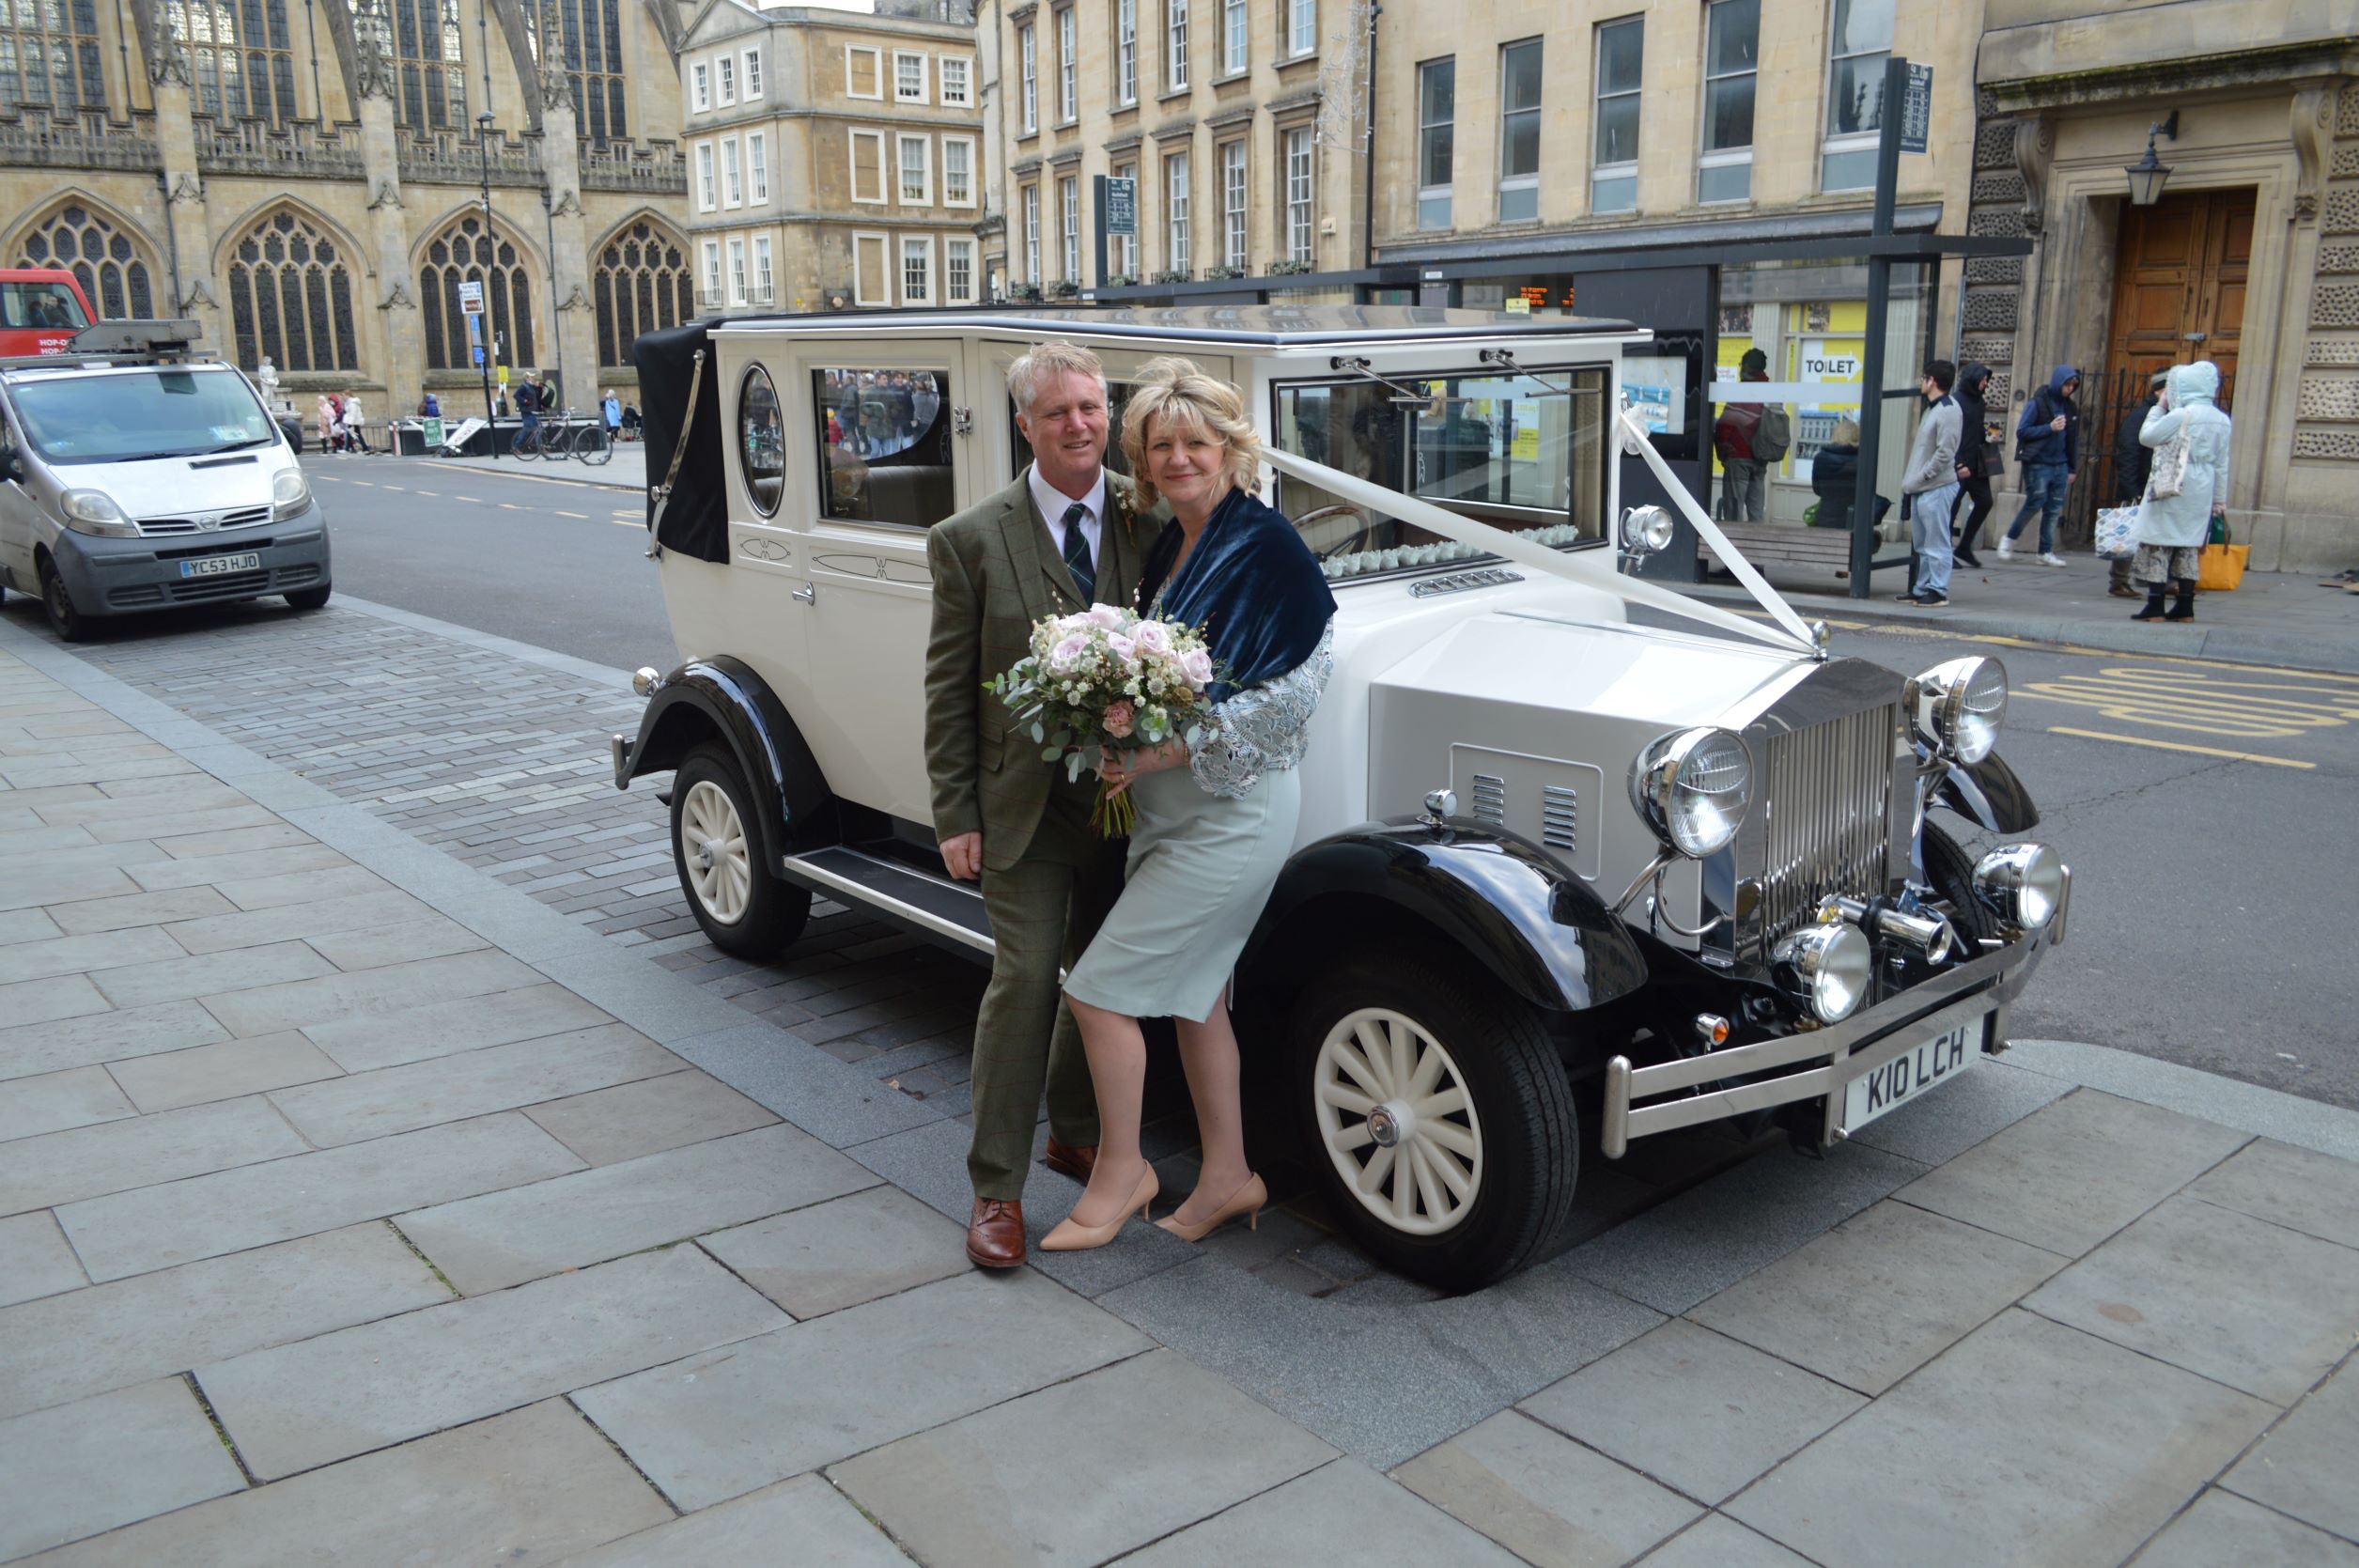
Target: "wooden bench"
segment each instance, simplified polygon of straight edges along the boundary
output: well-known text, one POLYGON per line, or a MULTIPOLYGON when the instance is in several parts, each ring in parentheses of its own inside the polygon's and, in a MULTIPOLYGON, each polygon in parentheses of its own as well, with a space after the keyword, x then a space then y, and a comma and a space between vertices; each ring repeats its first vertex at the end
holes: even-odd
MULTIPOLYGON (((1724 522, 1719 526, 1745 557, 1773 582, 1789 582, 1807 589, 1821 589, 1848 584, 1851 573, 1851 534, 1845 529, 1809 527, 1802 524, 1753 524, 1724 522)), ((1699 543, 1699 551, 1709 567, 1719 567, 1710 548, 1699 543)), ((1878 541, 1877 551, 1887 553, 1897 548, 1878 541)))

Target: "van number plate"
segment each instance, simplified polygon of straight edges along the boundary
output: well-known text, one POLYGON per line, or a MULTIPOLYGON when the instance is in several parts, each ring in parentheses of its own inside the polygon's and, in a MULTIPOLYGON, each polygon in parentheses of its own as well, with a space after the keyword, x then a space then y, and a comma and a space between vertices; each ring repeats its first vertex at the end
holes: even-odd
POLYGON ((1843 1129, 1854 1131, 1891 1110, 1956 1078, 1973 1066, 1981 1056, 1982 1034, 1988 1020, 1987 1013, 1962 1023, 1863 1075, 1851 1080, 1846 1087, 1843 1129))
POLYGON ((258 569, 261 564, 258 551, 239 554, 212 556, 182 561, 179 565, 180 576, 184 579, 230 574, 258 569))

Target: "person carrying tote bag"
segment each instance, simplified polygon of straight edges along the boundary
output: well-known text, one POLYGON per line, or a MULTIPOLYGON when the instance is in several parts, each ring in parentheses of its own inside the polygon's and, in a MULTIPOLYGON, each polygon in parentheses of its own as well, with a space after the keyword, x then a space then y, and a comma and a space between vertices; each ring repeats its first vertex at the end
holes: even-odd
POLYGON ((2211 361, 2172 367, 2165 392, 2140 428, 2139 442, 2156 454, 2138 515, 2137 547, 2131 576, 2147 592, 2147 601, 2133 620, 2193 621, 2201 549, 2209 536, 2212 517, 2225 512, 2232 421, 2215 406, 2220 376, 2211 361), (2176 582, 2177 599, 2166 613, 2164 605, 2166 585, 2176 582))

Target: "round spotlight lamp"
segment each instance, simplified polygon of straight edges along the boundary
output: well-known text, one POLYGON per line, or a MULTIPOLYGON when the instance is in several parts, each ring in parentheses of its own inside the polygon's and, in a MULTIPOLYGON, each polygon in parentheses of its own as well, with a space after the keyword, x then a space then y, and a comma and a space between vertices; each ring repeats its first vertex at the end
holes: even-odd
POLYGON ((1983 857, 1974 869, 1973 879, 1977 893, 1999 911, 2003 920, 2025 930, 2036 931, 2046 927, 2060 907, 2067 883, 2067 871, 2060 853, 2047 846, 2025 843, 2000 848, 1983 857))
POLYGON ((1874 967, 1871 941, 1859 927, 1845 921, 1805 927, 1783 939, 1773 953, 1773 969, 1781 986, 1805 1004, 1821 1023, 1833 1024, 1852 1015, 1865 999, 1874 967))
POLYGON ((1674 531, 1674 520, 1669 511, 1663 507, 1650 505, 1628 508, 1623 518, 1621 541, 1624 551, 1638 555, 1653 555, 1668 548, 1672 541, 1674 531))
POLYGON ((1913 719, 1918 733, 1934 750, 1968 766, 1982 761, 1994 749, 2008 703, 2008 678, 2003 665, 1994 659, 1969 657, 1945 662, 1920 674, 1915 680, 1916 699, 1913 719))
POLYGON ((1732 839, 1748 810, 1752 780, 1750 753, 1740 735, 1717 727, 1698 727, 1667 735, 1645 748, 1634 764, 1629 785, 1634 805, 1662 840, 1683 856, 1699 860, 1717 852, 1732 839))

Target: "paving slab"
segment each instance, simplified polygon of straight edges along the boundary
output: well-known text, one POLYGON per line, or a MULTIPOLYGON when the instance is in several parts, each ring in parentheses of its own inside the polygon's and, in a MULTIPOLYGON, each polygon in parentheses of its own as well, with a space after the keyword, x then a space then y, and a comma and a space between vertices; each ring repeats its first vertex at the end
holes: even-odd
POLYGON ((30 855, 70 850, 90 846, 100 841, 86 829, 80 826, 46 826, 37 823, 0 830, 0 855, 30 855))
POLYGON ((123 868, 109 866, 41 865, 10 864, 0 877, 0 909, 12 910, 137 893, 141 888, 123 868))
POLYGON ((613 1021, 611 1017, 555 984, 542 983, 485 995, 410 1005, 398 997, 381 1007, 306 1026, 304 1034, 348 1071, 358 1072, 597 1026, 613 1021))
POLYGON ((486 948, 492 944, 458 923, 436 914, 389 925, 374 926, 307 939, 311 945, 345 971, 368 970, 486 948))
POLYGON ((365 1072, 281 1091, 271 1096, 282 1112, 316 1145, 334 1146, 529 1105, 678 1069, 679 1059, 622 1024, 609 1023, 585 1030, 365 1072))
POLYGON ((165 929, 189 954, 203 954, 333 935, 414 920, 431 911, 408 894, 390 888, 299 904, 285 904, 254 910, 235 910, 178 922, 165 929))
POLYGON ((843 1063, 774 1025, 754 1021, 665 1040, 670 1048, 786 1119, 839 1147, 848 1147, 944 1119, 942 1110, 883 1086, 875 1077, 843 1063))
POLYGON ((2085 1088, 2045 1108, 1901 1190, 1901 1200, 2067 1256, 2080 1256, 2223 1159, 2247 1141, 2233 1129, 2085 1088))
POLYGON ((1539 1568, 1614 1568, 1634 1560, 1702 1514, 1699 1505, 1513 1410, 1500 1412, 1393 1470, 1394 1480, 1539 1568))
POLYGON ((16 1140, 0 1145, 0 1215, 58 1205, 302 1152, 307 1145, 266 1101, 257 1096, 16 1140))
POLYGON ((266 1480, 307 1469, 763 1333, 784 1319, 778 1310, 694 1248, 682 1247, 624 1259, 478 1298, 460 1300, 198 1368, 196 1379, 252 1473, 266 1480))
POLYGON ((2359 1542, 2359 1489, 2352 1486, 2352 1457, 2359 1454, 2359 1376, 2348 1360, 2340 1371, 2293 1409, 2221 1483, 2230 1490, 2349 1540, 2359 1542))
POLYGON ((2257 1140, 2187 1188, 2192 1196, 2350 1248, 2359 1249, 2359 1164, 2269 1140, 2257 1140))
POLYGON ((53 1216, 44 1210, 0 1219, 0 1309, 78 1288, 88 1281, 53 1216))
POLYGON ((27 908, 0 912, 0 945, 44 940, 67 934, 42 908, 27 908))
POLYGON ((2002 1561, 2053 1568, 2114 1568, 2168 1519, 2276 1415, 2261 1401, 2019 1310, 2009 1311, 1726 1504, 1722 1511, 1827 1568, 1971 1568, 2002 1561))
POLYGON ((219 784, 208 786, 191 782, 171 790, 169 806, 161 807, 151 796, 110 797, 91 788, 85 794, 39 801, 36 808, 43 821, 60 825, 108 823, 145 823, 151 831, 161 819, 179 823, 186 809, 210 810, 248 806, 252 803, 239 791, 219 784))
POLYGON ((63 936, 45 940, 24 941, 0 948, 0 984, 93 971, 154 961, 186 957, 186 952, 161 929, 149 926, 85 936, 63 936))
POLYGON ((245 1481, 184 1380, 168 1377, 0 1422, 0 1560, 11 1559, 99 1533, 110 1528, 244 1488, 245 1481))
POLYGON ((1358 1461, 1345 1456, 1270 1489, 1119 1560, 1122 1568, 1190 1568, 1217 1562, 1227 1568, 1294 1568, 1336 1558, 1340 1543, 1380 1543, 1387 1560, 1448 1564, 1451 1568, 1514 1568, 1520 1560, 1358 1461))
MULTIPOLYGON (((208 1008, 236 1034, 248 1036, 320 1024, 359 1015, 387 1012, 425 999, 444 1001, 539 985, 544 978, 532 969, 498 952, 470 953, 349 974, 338 973, 303 944, 292 944, 312 956, 326 978, 297 979, 293 983, 225 989, 204 998, 208 1008)), ((192 964, 216 961, 211 959, 189 959, 192 964)), ((272 953, 267 946, 248 953, 272 953)), ((233 959, 243 955, 215 955, 233 959)))
POLYGON ((378 1219, 402 1211, 531 1182, 582 1169, 578 1158, 527 1120, 511 1112, 111 1195, 62 1207, 57 1218, 95 1280, 116 1279, 378 1219))
POLYGON ((557 1099, 526 1109, 525 1114, 593 1166, 611 1164, 690 1143, 769 1125, 779 1120, 772 1112, 703 1072, 690 1069, 557 1099))
POLYGON ((116 1120, 136 1113, 103 1066, 85 1066, 0 1082, 0 1141, 116 1120))
POLYGON ((239 891, 266 881, 293 902, 386 884, 353 865, 344 855, 323 845, 307 843, 244 855, 187 860, 160 860, 125 869, 138 888, 153 892, 212 884, 240 908, 260 907, 244 901, 239 891))
POLYGON ((63 933, 89 934, 204 918, 231 912, 235 908, 213 887, 201 885, 152 893, 134 892, 117 896, 95 898, 54 906, 48 913, 63 933))
POLYGON ((1708 1514, 1639 1560, 1638 1568, 1815 1568, 1808 1560, 1720 1514, 1708 1514))
POLYGON ((778 1125, 400 1216, 396 1223, 465 1294, 473 1296, 841 1196, 876 1182, 863 1168, 791 1126, 778 1125))
POLYGON ((140 1111, 147 1113, 260 1093, 340 1076, 342 1069, 297 1031, 287 1032, 115 1062, 105 1069, 140 1111))
POLYGON ((665 1494, 685 1509, 700 1509, 1151 1348, 1148 1342, 1120 1320, 1027 1269, 1003 1277, 966 1274, 581 1392, 574 1400, 665 1494))
POLYGON ((1702 1502, 1718 1503, 1866 1405, 1865 1397, 1799 1367, 1685 1320, 1674 1319, 1520 1404, 1525 1413, 1702 1502))
POLYGON ((1695 1322, 1870 1396, 1880 1394, 2069 1264, 2069 1259, 1889 1199, 1693 1309, 1695 1322))
POLYGON ((705 1236, 699 1245, 795 1317, 808 1319, 965 1272, 971 1266, 963 1254, 963 1228, 898 1188, 883 1185, 705 1236))
POLYGON ((2175 1520, 2134 1560, 2130 1568, 2217 1568, 2232 1563, 2238 1568, 2359 1568, 2359 1546, 2224 1491, 2206 1491, 2187 1512, 2175 1520))
POLYGON ((2024 1304, 2034 1312, 2286 1406, 2290 1405, 2349 1352, 2359 1330, 2359 1252, 2188 1197, 2168 1201, 2031 1296, 2024 1304))
POLYGON ((278 818, 230 790, 193 791, 194 799, 174 795, 169 813, 130 811, 84 818, 83 827, 98 843, 147 838, 169 849, 173 845, 194 841, 190 835, 236 829, 264 828, 273 825, 278 818))
POLYGON ((126 1563, 168 1564, 173 1568, 418 1568, 440 1564, 547 1561, 670 1518, 673 1513, 594 1430, 560 1399, 551 1401, 132 1526, 42 1559, 43 1568, 117 1568, 126 1563))
POLYGON ((1084 1568, 1148 1543, 1333 1459, 1336 1451, 1172 1351, 1156 1350, 890 1444, 832 1467, 829 1477, 921 1560, 994 1568, 1037 1563, 1084 1568))
POLYGON ((0 1416, 61 1404, 122 1386, 451 1299, 451 1294, 387 1225, 377 1222, 106 1283, 0 1311, 0 1416))
POLYGON ((157 845, 178 860, 230 856, 241 856, 267 849, 303 846, 314 842, 312 835, 291 824, 274 819, 266 826, 222 829, 187 833, 155 839, 157 845))
POLYGON ((302 941, 287 941, 252 948, 157 961, 98 971, 89 978, 115 1006, 129 1008, 174 1000, 202 999, 224 994, 242 995, 258 988, 268 992, 287 982, 300 982, 335 972, 333 965, 302 941))
POLYGON ((910 1568, 911 1560, 896 1548, 890 1538, 822 1478, 807 1474, 664 1524, 566 1560, 566 1568, 678 1568, 682 1564, 758 1563, 777 1559, 784 1543, 792 1543, 793 1568, 910 1568))
POLYGON ((0 986, 0 1017, 12 1020, 16 1026, 30 1026, 107 1011, 113 1005, 85 975, 76 974, 0 986))
POLYGON ((16 763, 0 758, 0 782, 15 788, 31 788, 79 783, 105 784, 124 780, 170 776, 180 777, 198 775, 194 765, 178 756, 91 757, 85 759, 61 752, 51 760, 16 763))
POLYGON ((167 1051, 224 1040, 228 1032, 198 1004, 190 1001, 138 1009, 100 1011, 73 1018, 24 1023, 0 1029, 0 1080, 167 1051))

